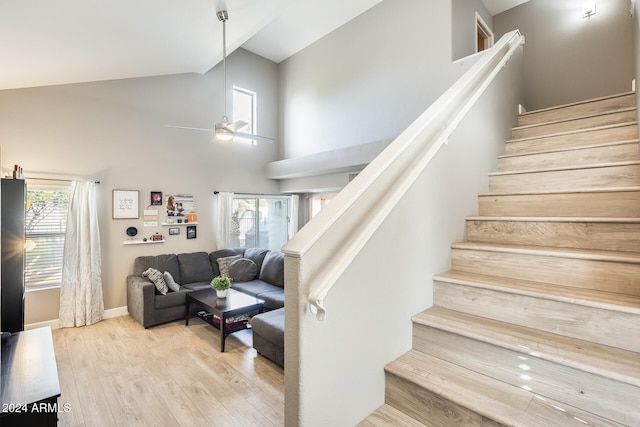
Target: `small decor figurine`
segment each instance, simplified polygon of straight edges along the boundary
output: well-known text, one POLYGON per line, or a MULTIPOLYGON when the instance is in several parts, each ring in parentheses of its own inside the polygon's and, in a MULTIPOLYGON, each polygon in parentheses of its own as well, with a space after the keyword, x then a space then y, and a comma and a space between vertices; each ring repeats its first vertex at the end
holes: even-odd
POLYGON ((223 276, 217 276, 211 281, 211 285, 214 290, 216 290, 216 294, 218 298, 226 298, 228 290, 231 286, 231 282, 229 277, 223 276))

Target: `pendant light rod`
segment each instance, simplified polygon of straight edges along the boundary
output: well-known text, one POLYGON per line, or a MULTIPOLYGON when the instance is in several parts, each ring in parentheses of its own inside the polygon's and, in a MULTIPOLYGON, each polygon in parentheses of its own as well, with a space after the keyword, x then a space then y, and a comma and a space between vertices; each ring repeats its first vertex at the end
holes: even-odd
POLYGON ((224 99, 223 105, 224 121, 227 122, 227 101, 226 96, 227 83, 226 60, 226 22, 228 19, 228 14, 226 10, 223 10, 216 13, 217 18, 222 22, 223 26, 223 101, 224 99))

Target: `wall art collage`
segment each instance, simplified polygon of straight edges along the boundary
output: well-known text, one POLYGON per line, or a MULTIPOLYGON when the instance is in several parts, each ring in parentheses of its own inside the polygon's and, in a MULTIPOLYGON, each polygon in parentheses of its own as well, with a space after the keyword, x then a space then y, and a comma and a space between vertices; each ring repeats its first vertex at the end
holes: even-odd
MULTIPOLYGON (((194 200, 193 195, 178 193, 164 194, 159 191, 151 191, 150 196, 150 203, 143 211, 142 226, 146 228, 155 227, 167 227, 167 236, 177 236, 182 234, 180 229, 185 228, 185 235, 187 239, 195 239, 197 235, 197 215, 194 210, 194 200)), ((140 219, 140 192, 136 190, 113 190, 112 203, 112 219, 140 219)), ((136 226, 128 226, 126 230, 127 239, 124 244, 158 243, 166 241, 164 233, 156 232, 147 236, 141 236, 136 226)))

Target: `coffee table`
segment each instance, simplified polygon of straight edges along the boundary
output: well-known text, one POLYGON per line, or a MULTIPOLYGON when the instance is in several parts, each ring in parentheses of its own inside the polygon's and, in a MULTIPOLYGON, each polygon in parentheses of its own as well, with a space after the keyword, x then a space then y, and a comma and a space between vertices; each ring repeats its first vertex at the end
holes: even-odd
POLYGON ((229 288, 226 298, 217 298, 215 290, 211 289, 206 289, 202 290, 190 292, 186 295, 186 304, 185 325, 189 326, 190 310, 192 303, 208 312, 206 315, 198 316, 221 331, 221 352, 225 352, 225 340, 228 335, 250 327, 247 321, 250 316, 262 312, 264 301, 229 288), (228 325, 227 320, 236 317, 242 317, 246 316, 246 320, 240 320, 228 325))

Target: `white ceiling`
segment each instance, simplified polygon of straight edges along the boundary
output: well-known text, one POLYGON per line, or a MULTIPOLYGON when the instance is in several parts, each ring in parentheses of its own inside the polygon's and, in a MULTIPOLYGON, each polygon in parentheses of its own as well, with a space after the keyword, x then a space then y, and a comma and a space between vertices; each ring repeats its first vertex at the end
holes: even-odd
MULTIPOLYGON (((254 0, 215 0, 0 0, 0 89, 8 89, 191 72, 205 73, 222 59, 222 25, 215 16, 217 10, 228 9, 227 36, 228 53, 241 46, 255 53, 277 62, 284 60, 377 4, 382 0, 254 0)), ((520 0, 482 0, 493 15, 524 1, 520 0)))

